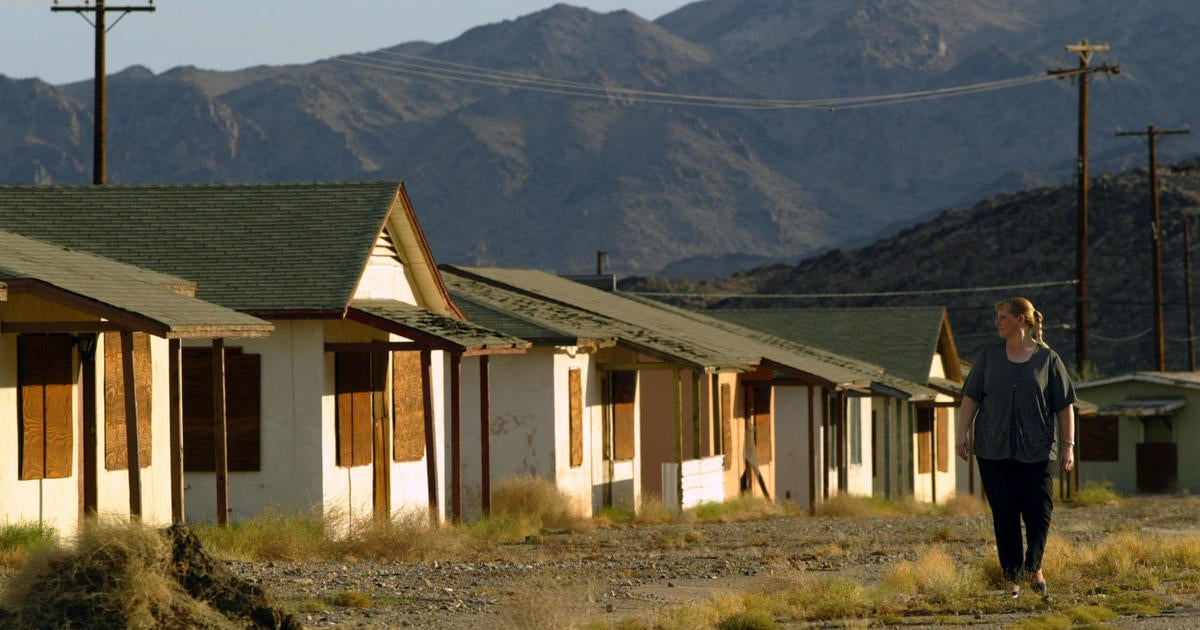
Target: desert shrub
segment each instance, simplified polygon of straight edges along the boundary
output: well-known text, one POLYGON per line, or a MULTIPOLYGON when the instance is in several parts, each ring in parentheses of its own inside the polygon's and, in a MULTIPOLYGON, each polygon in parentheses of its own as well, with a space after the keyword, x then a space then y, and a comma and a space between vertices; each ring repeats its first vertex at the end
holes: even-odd
POLYGON ((500 481, 492 490, 492 518, 528 518, 535 527, 541 530, 552 529, 571 531, 581 531, 587 529, 590 524, 573 509, 570 497, 556 486, 552 481, 537 476, 523 475, 510 477, 500 481))
POLYGON ((161 534, 137 524, 89 522, 83 527, 72 549, 54 547, 36 551, 12 580, 0 599, 0 605, 16 614, 16 627, 42 628, 83 627, 102 629, 183 627, 233 628, 238 626, 203 604, 190 598, 172 575, 170 544, 161 534))
POLYGON ((431 524, 428 513, 421 509, 398 514, 391 519, 366 518, 353 521, 340 528, 345 534, 330 542, 336 557, 341 560, 383 560, 409 562, 449 557, 459 554, 467 544, 467 530, 461 528, 443 527, 431 524))
POLYGON ((372 608, 377 604, 369 594, 358 591, 344 591, 325 596, 324 601, 332 606, 347 608, 372 608))
POLYGON ((1121 503, 1122 497, 1114 489, 1112 483, 1106 480, 1098 481, 1089 480, 1082 484, 1069 505, 1080 507, 1099 505, 1117 505, 1121 503))
POLYGON ((665 505, 659 496, 648 494, 644 494, 641 499, 636 514, 636 522, 640 524, 650 524, 667 523, 679 521, 684 516, 695 516, 687 513, 680 514, 673 511, 665 505))

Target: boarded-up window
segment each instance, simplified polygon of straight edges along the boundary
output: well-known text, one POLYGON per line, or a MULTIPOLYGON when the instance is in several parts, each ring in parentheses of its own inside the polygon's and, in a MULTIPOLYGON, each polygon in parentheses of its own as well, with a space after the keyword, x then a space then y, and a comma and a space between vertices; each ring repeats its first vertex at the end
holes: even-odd
POLYGON ((756 447, 758 463, 763 465, 772 461, 772 450, 771 395, 771 387, 751 387, 750 391, 751 408, 750 412, 753 420, 754 434, 754 442, 756 447))
POLYGON ((917 423, 916 434, 918 457, 918 473, 923 474, 932 472, 932 438, 934 419, 934 409, 927 407, 917 408, 917 423))
POLYGON ((935 428, 937 449, 937 469, 941 472, 949 472, 950 454, 950 449, 949 430, 950 424, 949 409, 941 407, 936 410, 936 424, 935 428))
MULTIPOLYGON (((125 380, 121 333, 107 332, 103 334, 104 346, 104 458, 106 470, 122 470, 128 467, 125 394, 125 380)), ((133 344, 133 368, 137 416, 137 431, 139 466, 144 468, 152 464, 152 408, 153 376, 149 334, 135 331, 132 336, 133 344)))
POLYGON ((425 434, 423 370, 420 351, 397 351, 392 354, 393 370, 394 459, 399 462, 420 461, 425 455, 425 434))
POLYGON ((610 395, 613 441, 613 456, 616 461, 633 460, 635 453, 635 406, 637 386, 637 373, 633 371, 617 371, 610 374, 610 395))
POLYGON ((568 371, 569 417, 570 463, 570 467, 580 467, 583 462, 583 408, 581 374, 579 368, 573 368, 568 371))
POLYGON ((72 393, 73 381, 72 349, 75 339, 68 335, 20 335, 18 339, 18 405, 20 412, 21 432, 19 444, 19 479, 24 480, 66 478, 72 475, 73 431, 72 393))
POLYGON ((372 352, 338 352, 335 356, 337 466, 348 467, 370 464, 373 460, 372 443, 373 394, 372 363, 372 352))
POLYGON ((732 442, 732 431, 733 397, 732 388, 728 383, 720 385, 720 414, 722 449, 722 453, 727 456, 724 459, 724 470, 731 470, 733 462, 729 455, 732 442))
MULTIPOLYGON (((242 353, 240 348, 228 347, 225 351, 226 426, 227 459, 226 464, 229 471, 243 472, 261 470, 261 355, 242 353)), ((210 472, 215 470, 215 440, 213 424, 213 381, 211 348, 184 348, 182 352, 182 405, 184 436, 184 470, 191 472, 210 472)))
POLYGON ((1081 419, 1077 424, 1077 445, 1079 460, 1084 461, 1105 461, 1114 462, 1119 460, 1119 419, 1114 416, 1098 416, 1093 418, 1081 419))

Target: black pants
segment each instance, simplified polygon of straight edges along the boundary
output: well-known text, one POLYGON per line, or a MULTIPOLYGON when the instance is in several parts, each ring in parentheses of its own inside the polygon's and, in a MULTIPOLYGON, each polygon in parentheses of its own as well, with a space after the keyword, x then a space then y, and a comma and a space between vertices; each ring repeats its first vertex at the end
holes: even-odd
POLYGON ((1024 463, 1012 459, 994 460, 977 458, 983 488, 992 511, 993 524, 1000 565, 1008 582, 1020 582, 1022 571, 1035 573, 1040 569, 1053 509, 1051 461, 1024 463), (1026 542, 1024 553, 1022 549, 1022 520, 1024 521, 1026 542))

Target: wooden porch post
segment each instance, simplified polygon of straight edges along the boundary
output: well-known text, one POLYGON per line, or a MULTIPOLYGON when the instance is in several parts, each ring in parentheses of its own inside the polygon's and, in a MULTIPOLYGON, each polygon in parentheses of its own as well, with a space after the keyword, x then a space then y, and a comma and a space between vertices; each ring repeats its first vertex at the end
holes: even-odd
POLYGON ((814 514, 816 505, 816 472, 815 425, 815 404, 814 397, 815 393, 813 385, 808 385, 807 389, 808 409, 808 443, 807 447, 808 455, 808 510, 810 514, 814 514))
POLYGON ((484 516, 490 516, 491 500, 491 478, 490 457, 491 453, 490 440, 490 372, 489 357, 485 355, 480 355, 479 361, 480 398, 481 462, 481 503, 484 516))
POLYGON ((228 526, 229 518, 226 408, 225 367, 225 352, 223 339, 217 337, 212 343, 213 428, 214 434, 214 464, 216 488, 216 509, 218 526, 228 526))
POLYGON ((450 353, 451 415, 450 419, 451 459, 451 509, 453 521, 461 521, 462 515, 462 505, 461 488, 462 484, 461 465, 461 382, 461 353, 450 353))
POLYGON ((676 507, 682 508, 682 473, 683 451, 682 404, 682 391, 681 372, 680 368, 676 367, 672 370, 674 385, 674 417, 675 439, 675 457, 678 467, 675 481, 677 493, 677 499, 679 503, 676 507))
POLYGON ((169 462, 171 481, 172 523, 181 523, 185 521, 184 512, 183 436, 182 403, 181 342, 177 339, 170 339, 169 344, 169 445, 169 462))
POLYGON ((80 353, 82 400, 82 447, 83 451, 81 460, 82 506, 82 513, 87 516, 96 515, 98 508, 97 407, 96 399, 97 384, 95 354, 97 343, 97 334, 80 334, 78 345, 80 353))
POLYGON ((702 429, 701 408, 701 376, 699 372, 693 370, 693 459, 701 459, 701 433, 702 429))
POLYGON ((138 418, 136 389, 134 367, 133 330, 121 330, 120 335, 122 348, 127 458, 130 516, 131 520, 141 520, 142 514, 139 441, 138 434, 138 418))
POLYGON ((421 350, 423 405, 426 450, 428 501, 431 518, 436 522, 438 521, 438 490, 437 459, 433 403, 432 398, 432 371, 431 350, 426 348, 421 350))

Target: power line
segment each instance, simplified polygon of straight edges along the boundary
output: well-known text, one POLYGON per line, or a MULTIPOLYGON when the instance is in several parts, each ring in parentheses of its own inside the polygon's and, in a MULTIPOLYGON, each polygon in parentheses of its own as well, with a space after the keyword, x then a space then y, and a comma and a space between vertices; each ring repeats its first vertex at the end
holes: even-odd
POLYGON ((898 291, 833 293, 779 294, 696 293, 635 291, 627 292, 652 297, 688 297, 722 299, 735 298, 774 299, 807 299, 904 296, 983 292, 1027 288, 1042 288, 1056 286, 1074 286, 1078 280, 1057 281, 976 287, 898 291))
POLYGON ((332 58, 334 62, 420 77, 485 85, 493 87, 524 90, 632 104, 636 103, 697 106, 715 108, 761 110, 814 109, 830 110, 885 106, 951 97, 1023 86, 1060 77, 1044 74, 1039 74, 951 87, 891 94, 802 100, 713 96, 637 89, 615 85, 606 85, 549 78, 538 75, 496 70, 391 51, 381 51, 370 55, 358 54, 332 58))

